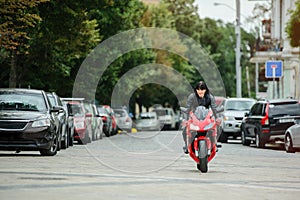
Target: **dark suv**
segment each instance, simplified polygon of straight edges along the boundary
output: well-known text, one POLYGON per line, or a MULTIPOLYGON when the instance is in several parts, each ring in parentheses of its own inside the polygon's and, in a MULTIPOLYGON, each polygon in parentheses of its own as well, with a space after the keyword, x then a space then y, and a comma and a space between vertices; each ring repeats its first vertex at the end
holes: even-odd
POLYGON ((251 141, 255 141, 256 146, 260 148, 264 147, 266 143, 270 143, 278 141, 284 141, 285 130, 294 124, 295 119, 300 119, 300 104, 297 100, 289 99, 279 99, 275 100, 267 100, 259 101, 252 106, 250 112, 245 114, 245 117, 241 125, 242 145, 250 145, 251 141))

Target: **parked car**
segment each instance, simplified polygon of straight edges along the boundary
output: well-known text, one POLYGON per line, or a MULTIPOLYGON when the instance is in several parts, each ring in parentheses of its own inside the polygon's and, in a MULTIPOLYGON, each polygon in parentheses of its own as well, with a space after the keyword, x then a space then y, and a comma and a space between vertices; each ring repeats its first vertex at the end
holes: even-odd
POLYGON ((228 141, 228 137, 232 137, 235 139, 241 136, 241 131, 240 127, 243 119, 246 112, 249 112, 250 109, 256 101, 255 99, 249 98, 228 98, 224 100, 223 101, 223 102, 219 105, 224 107, 224 111, 218 114, 221 120, 221 124, 220 127, 221 133, 219 137, 219 142, 225 143, 228 141))
POLYGON ((295 124, 290 127, 286 130, 284 138, 285 148, 286 152, 291 153, 295 153, 296 151, 300 151, 300 120, 298 119, 299 120, 295 120, 295 124))
POLYGON ((113 109, 116 117, 118 129, 124 131, 131 133, 133 124, 133 122, 126 109, 125 109, 119 108, 121 109, 113 109))
POLYGON ((103 125, 103 131, 106 137, 109 137, 112 133, 112 117, 111 119, 110 115, 107 110, 104 106, 99 106, 98 104, 97 109, 99 114, 102 119, 103 125))
POLYGON ((161 124, 161 127, 164 129, 175 129, 176 127, 176 117, 173 109, 172 108, 168 108, 158 107, 152 110, 157 113, 159 119, 161 124))
POLYGON ((90 105, 92 106, 93 114, 93 123, 92 125, 93 129, 94 134, 95 132, 96 139, 102 139, 103 135, 103 123, 102 118, 99 113, 95 104, 90 105))
POLYGON ((25 150, 36 150, 40 151, 40 154, 44 156, 52 156, 57 155, 59 139, 59 134, 57 123, 56 113, 61 112, 62 108, 58 107, 51 107, 49 100, 46 94, 43 90, 25 89, 7 89, 1 88, 0 93, 0 150, 14 150, 18 152, 25 150))
POLYGON ((72 111, 68 109, 68 107, 67 102, 63 101, 62 101, 64 109, 66 110, 67 118, 67 129, 69 140, 68 138, 69 144, 69 146, 73 146, 74 144, 74 129, 75 131, 74 122, 74 117, 71 112, 72 111))
POLYGON ((59 96, 55 93, 50 93, 48 92, 46 93, 50 101, 50 103, 53 107, 54 106, 62 108, 60 112, 57 113, 57 114, 59 125, 58 124, 60 134, 59 141, 60 141, 59 145, 59 149, 65 149, 69 147, 69 141, 68 130, 68 126, 67 111, 64 109, 63 104, 59 96))
POLYGON ((85 113, 84 107, 82 103, 74 98, 74 99, 67 98, 63 98, 63 102, 64 100, 67 104, 68 109, 71 116, 73 116, 74 122, 74 140, 81 144, 86 144, 89 142, 91 142, 91 139, 89 135, 89 132, 87 124, 89 123, 86 116, 90 116, 90 115, 85 113))
POLYGON ((98 139, 102 136, 102 129, 103 123, 101 118, 100 115, 98 115, 97 109, 94 108, 94 104, 85 102, 83 102, 84 107, 86 114, 86 115, 88 122, 88 126, 89 124, 90 128, 88 128, 90 134, 89 134, 92 141, 94 141, 98 139))
POLYGON ((108 105, 103 105, 103 106, 107 111, 109 115, 110 119, 111 117, 112 127, 112 131, 110 135, 111 136, 117 134, 118 128, 118 126, 115 114, 113 109, 108 105))
POLYGON ((161 128, 160 122, 156 113, 157 112, 141 112, 137 120, 136 121, 136 127, 138 131, 144 131, 142 130, 151 131, 159 131, 161 128))
POLYGON ((300 118, 300 105, 297 100, 289 99, 278 99, 274 100, 262 100, 255 103, 251 108, 250 112, 246 114, 241 126, 242 136, 242 145, 250 145, 251 141, 255 141, 256 146, 260 148, 264 148, 266 143, 283 142, 285 136, 285 132, 290 126, 294 125, 294 121, 300 118))

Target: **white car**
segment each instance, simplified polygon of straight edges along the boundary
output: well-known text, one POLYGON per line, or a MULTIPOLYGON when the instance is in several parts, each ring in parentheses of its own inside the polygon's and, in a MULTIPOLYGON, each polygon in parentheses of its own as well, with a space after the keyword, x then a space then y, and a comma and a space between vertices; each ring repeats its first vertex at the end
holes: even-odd
POLYGON ((156 113, 157 112, 141 112, 139 116, 137 120, 136 119, 136 124, 137 130, 144 130, 155 131, 159 131, 161 129, 160 122, 156 113))
POLYGON ((162 108, 155 108, 153 111, 157 113, 159 121, 160 121, 161 127, 163 127, 165 129, 175 129, 176 127, 176 118, 174 110, 171 108, 164 108, 160 107, 162 108))
POLYGON ((285 135, 284 140, 285 148, 286 152, 291 153, 295 153, 295 152, 300 150, 300 119, 296 120, 295 121, 295 125, 294 125, 290 127, 285 131, 285 135))
POLYGON ((241 136, 241 129, 240 127, 243 119, 246 112, 249 112, 250 108, 255 104, 256 100, 251 98, 226 98, 221 104, 224 108, 224 112, 220 113, 221 121, 222 119, 221 128, 221 134, 219 138, 219 142, 225 143, 228 141, 228 137, 232 137, 235 138, 241 136))

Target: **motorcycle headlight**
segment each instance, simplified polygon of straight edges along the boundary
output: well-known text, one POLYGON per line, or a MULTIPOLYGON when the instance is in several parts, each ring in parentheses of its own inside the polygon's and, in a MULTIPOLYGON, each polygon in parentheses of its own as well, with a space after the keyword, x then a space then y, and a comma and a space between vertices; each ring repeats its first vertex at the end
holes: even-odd
POLYGON ((197 131, 201 129, 197 126, 193 124, 190 124, 190 129, 193 130, 197 131))
POLYGON ((205 129, 203 130, 208 130, 214 127, 212 126, 215 124, 211 123, 203 128, 205 129))
POLYGON ((48 126, 49 128, 50 124, 50 120, 48 119, 41 119, 34 121, 32 124, 32 126, 33 128, 42 127, 48 126))

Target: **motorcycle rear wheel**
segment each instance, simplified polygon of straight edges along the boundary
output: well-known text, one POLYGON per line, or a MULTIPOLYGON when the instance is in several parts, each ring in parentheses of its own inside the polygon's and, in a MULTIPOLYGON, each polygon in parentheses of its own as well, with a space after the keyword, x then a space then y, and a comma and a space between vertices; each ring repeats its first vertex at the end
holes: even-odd
POLYGON ((206 173, 208 170, 208 149, 206 143, 206 141, 204 140, 200 140, 199 143, 199 152, 198 156, 199 154, 199 159, 200 163, 198 164, 197 165, 198 171, 199 169, 202 173, 206 173))

